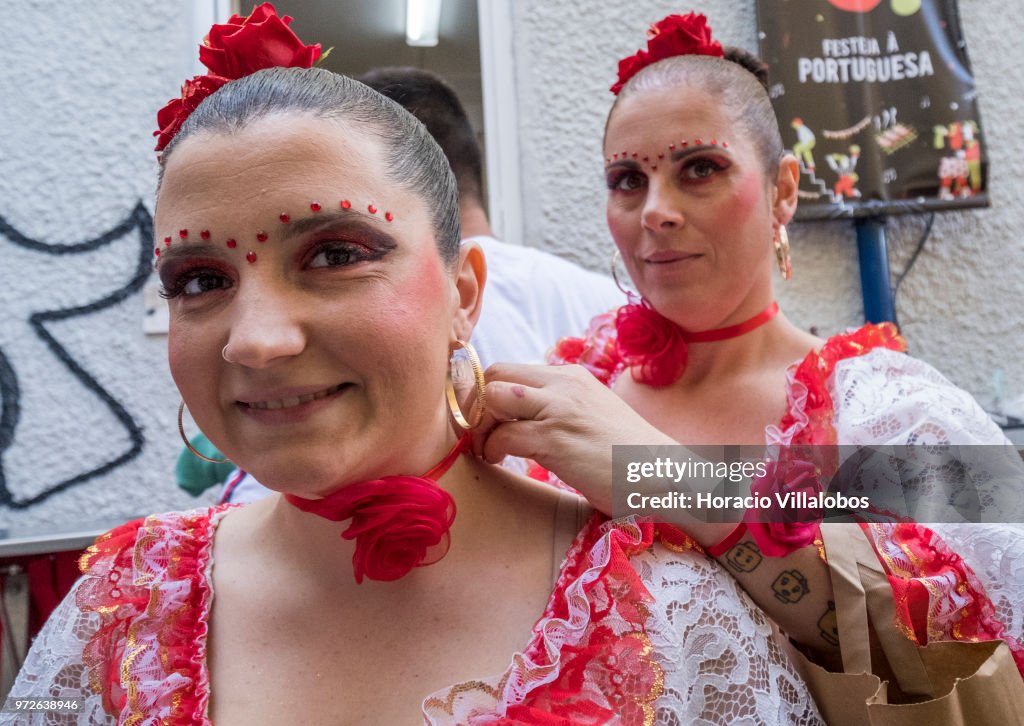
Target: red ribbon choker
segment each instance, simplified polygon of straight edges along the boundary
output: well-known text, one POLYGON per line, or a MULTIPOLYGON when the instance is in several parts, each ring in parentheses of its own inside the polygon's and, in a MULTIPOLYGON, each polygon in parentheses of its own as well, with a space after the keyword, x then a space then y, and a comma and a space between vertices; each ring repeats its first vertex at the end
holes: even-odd
POLYGON ((741 336, 752 331, 773 319, 779 312, 778 302, 774 302, 758 314, 736 325, 699 332, 688 332, 656 311, 646 299, 620 307, 616 314, 617 349, 625 365, 631 368, 635 381, 658 387, 670 385, 680 378, 685 370, 688 357, 687 343, 717 342, 741 336))
POLYGON ((341 534, 342 539, 355 540, 353 562, 355 579, 360 584, 364 577, 381 581, 397 580, 416 567, 432 564, 444 557, 450 546, 450 530, 456 511, 454 500, 449 493, 436 484, 436 480, 447 472, 462 453, 469 449, 470 439, 468 433, 460 439, 438 464, 421 476, 400 475, 353 483, 323 498, 313 500, 287 493, 284 498, 299 509, 333 521, 353 520, 341 534))

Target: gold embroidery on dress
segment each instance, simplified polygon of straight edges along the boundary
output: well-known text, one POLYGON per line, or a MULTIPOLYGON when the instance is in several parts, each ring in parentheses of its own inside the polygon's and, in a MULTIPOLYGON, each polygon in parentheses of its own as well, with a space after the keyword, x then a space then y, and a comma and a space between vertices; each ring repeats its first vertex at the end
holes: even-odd
POLYGON ((496 687, 490 686, 487 682, 479 680, 468 681, 454 685, 447 691, 447 697, 443 700, 437 697, 428 698, 423 704, 426 709, 440 709, 450 716, 454 714, 454 702, 456 698, 473 691, 481 691, 497 701, 504 688, 510 673, 506 673, 496 687))
POLYGON ((643 726, 652 726, 656 713, 652 703, 664 693, 664 671, 661 665, 652 658, 653 646, 648 635, 642 632, 634 632, 624 636, 637 639, 642 644, 639 655, 645 665, 649 667, 654 676, 653 682, 649 691, 645 694, 638 695, 633 698, 634 702, 641 708, 644 714, 643 726))

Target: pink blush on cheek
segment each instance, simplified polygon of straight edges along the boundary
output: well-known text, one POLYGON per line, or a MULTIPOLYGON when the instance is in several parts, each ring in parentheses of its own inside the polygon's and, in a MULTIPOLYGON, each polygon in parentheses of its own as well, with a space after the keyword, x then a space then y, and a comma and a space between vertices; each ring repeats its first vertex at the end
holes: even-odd
POLYGON ((765 193, 763 175, 758 171, 753 170, 746 173, 738 183, 730 203, 720 206, 718 212, 719 222, 726 228, 745 221, 754 214, 762 203, 765 193))

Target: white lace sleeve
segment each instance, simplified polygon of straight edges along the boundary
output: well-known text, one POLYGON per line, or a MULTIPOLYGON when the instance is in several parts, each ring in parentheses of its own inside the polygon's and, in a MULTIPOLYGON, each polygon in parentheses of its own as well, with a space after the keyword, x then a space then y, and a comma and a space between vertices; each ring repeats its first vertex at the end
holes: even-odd
POLYGON ((100 616, 96 613, 83 613, 76 604, 76 593, 82 582, 81 578, 50 617, 34 641, 10 693, 10 698, 79 700, 76 712, 48 712, 42 713, 0 712, 0 726, 12 725, 25 726, 89 726, 115 723, 114 719, 103 711, 101 697, 90 688, 88 670, 83 661, 83 649, 100 624, 100 616))
POLYGON ((952 445, 968 452, 974 451, 984 473, 970 471, 971 461, 953 476, 938 470, 932 473, 931 486, 945 486, 943 493, 947 498, 956 495, 955 484, 965 477, 982 483, 980 503, 992 509, 1002 523, 936 523, 938 518, 927 523, 967 563, 983 583, 1000 619, 1015 638, 1024 638, 1024 549, 1024 466, 1003 433, 967 392, 957 388, 927 363, 887 350, 876 350, 864 356, 838 363, 833 381, 838 441, 863 446, 880 444, 910 446, 924 457, 930 451, 952 445))
POLYGON ((647 631, 664 672, 664 691, 654 704, 656 711, 654 722, 668 726, 753 726, 767 724, 792 726, 824 724, 808 690, 777 641, 769 620, 721 565, 694 551, 674 552, 659 544, 634 558, 633 563, 655 601, 647 631))
POLYGON ((877 348, 862 356, 845 359, 836 364, 832 381, 837 439, 841 444, 858 445, 999 445, 1009 443, 1002 431, 982 409, 970 394, 955 386, 929 364, 901 353, 882 348, 877 348))

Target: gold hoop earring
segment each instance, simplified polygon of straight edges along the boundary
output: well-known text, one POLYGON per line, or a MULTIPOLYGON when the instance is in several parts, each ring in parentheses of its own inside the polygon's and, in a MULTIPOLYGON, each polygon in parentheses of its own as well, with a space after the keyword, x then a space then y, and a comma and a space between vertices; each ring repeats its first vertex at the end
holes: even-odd
POLYGON ((784 280, 788 281, 792 279, 792 265, 789 240, 787 231, 785 225, 780 225, 775 231, 773 241, 778 268, 784 280))
POLYGON ((617 263, 621 257, 620 251, 617 247, 613 252, 610 263, 611 275, 615 284, 622 293, 628 296, 634 293, 628 290, 621 284, 620 279, 617 273, 617 263))
POLYGON ((455 393, 452 371, 452 366, 449 367, 446 383, 446 396, 449 409, 453 419, 458 427, 465 431, 473 430, 481 423, 486 405, 486 384, 483 369, 478 355, 472 345, 467 342, 457 339, 455 342, 456 348, 461 348, 465 350, 470 362, 474 377, 477 397, 473 407, 474 422, 470 423, 462 411, 455 393))
POLYGON ((217 464, 228 463, 228 458, 215 459, 205 456, 193 447, 185 432, 183 422, 183 416, 185 409, 185 404, 183 400, 179 403, 177 423, 180 436, 188 450, 196 457, 207 462, 217 464))

